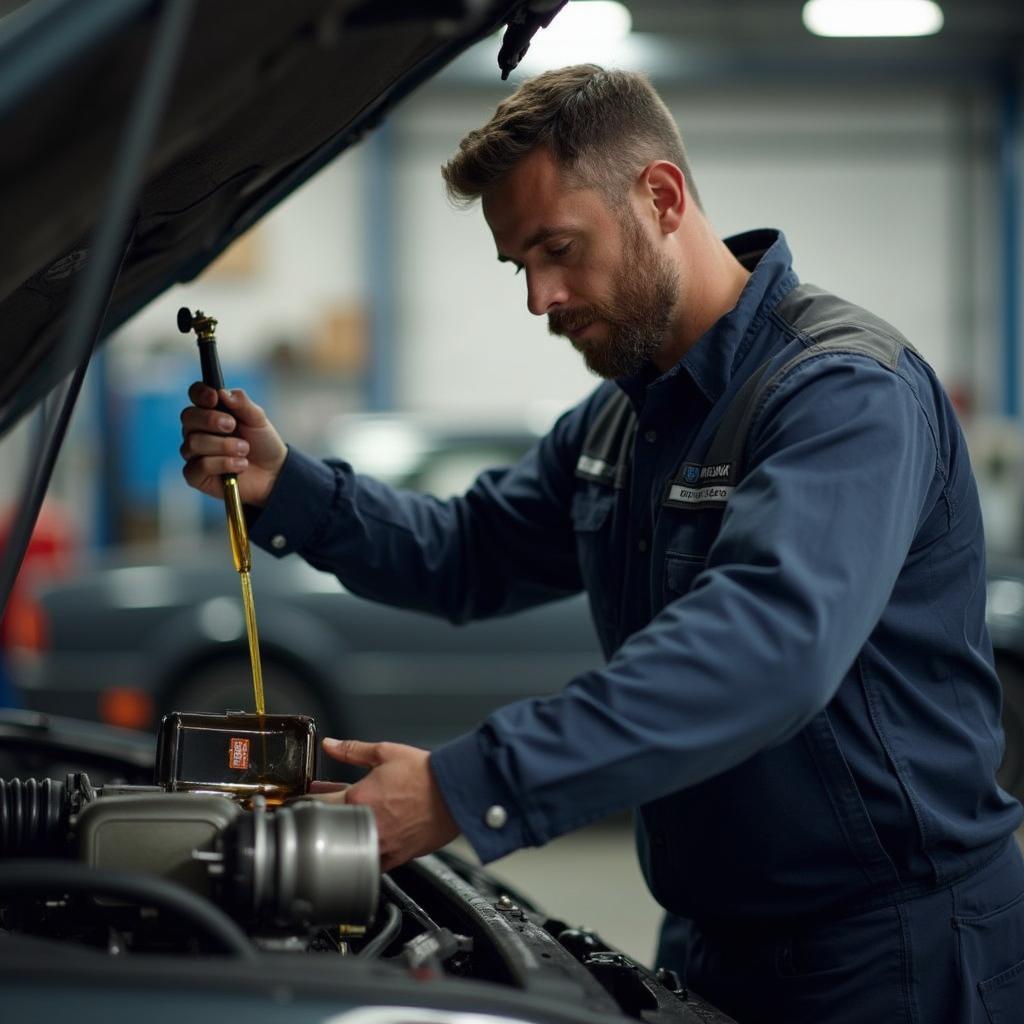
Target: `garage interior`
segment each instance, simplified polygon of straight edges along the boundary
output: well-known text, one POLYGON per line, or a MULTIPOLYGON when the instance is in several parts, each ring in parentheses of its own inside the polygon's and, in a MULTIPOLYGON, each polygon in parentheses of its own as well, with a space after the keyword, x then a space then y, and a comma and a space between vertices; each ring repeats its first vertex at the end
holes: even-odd
MULTIPOLYGON (((583 61, 647 72, 679 123, 709 217, 722 236, 769 225, 784 230, 802 279, 830 288, 896 324, 934 367, 957 406, 979 482, 990 560, 1001 569, 988 597, 1005 635, 1004 686, 1014 688, 1012 737, 1024 759, 1024 412, 1022 205, 1024 201, 1024 6, 1014 0, 941 0, 942 28, 928 36, 826 38, 808 29, 800 0, 630 0, 618 5, 576 0, 581 19, 545 29, 507 84, 496 74, 494 37, 483 40, 402 103, 387 121, 263 218, 196 279, 170 289, 118 329, 94 359, 50 488, 24 586, 60 588, 99 568, 114 567, 123 607, 140 607, 161 586, 157 575, 138 572, 202 548, 236 587, 220 509, 183 485, 180 469, 178 412, 198 369, 194 347, 175 327, 180 306, 215 314, 225 383, 251 392, 296 445, 323 452, 350 444, 369 471, 400 480, 427 448, 409 440, 409 425, 466 431, 483 439, 476 447, 455 448, 416 483, 445 495, 465 486, 485 463, 539 433, 595 386, 576 354, 526 311, 521 281, 494 259, 493 242, 478 210, 454 211, 444 196, 439 169, 468 127, 482 122, 520 79, 550 67, 583 61)), ((651 961, 660 914, 635 865, 631 821, 615 819, 502 860, 494 870, 558 916, 588 925, 638 959, 651 961)), ((4 660, 12 706, 31 706, 45 671, 61 671, 79 656, 53 647, 28 600, 24 617, 4 620, 4 660)), ((42 410, 4 437, 0 449, 0 513, 16 503, 41 423, 42 410)), ((139 696, 138 682, 127 668, 109 693, 85 715, 117 724, 155 729, 160 706, 139 696)), ((204 627, 216 642, 236 648, 241 637, 237 606, 213 596, 203 607, 204 627)), ((402 710, 411 724, 431 730, 426 742, 441 742, 449 720, 427 696, 402 710)), ((516 690, 512 660, 491 695, 494 705, 516 690)), ((398 670, 381 647, 364 658, 384 676, 398 670)), ((304 577, 293 584, 311 593, 330 586, 304 577)), ((262 563, 255 563, 253 581, 259 609, 262 563)))

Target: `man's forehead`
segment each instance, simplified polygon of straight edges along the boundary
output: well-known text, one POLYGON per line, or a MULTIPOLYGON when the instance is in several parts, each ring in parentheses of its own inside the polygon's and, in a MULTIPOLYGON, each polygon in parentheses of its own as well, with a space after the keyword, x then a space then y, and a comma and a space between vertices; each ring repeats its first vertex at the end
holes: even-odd
POLYGON ((500 252, 510 253, 526 250, 558 232, 581 229, 597 194, 587 195, 591 190, 571 187, 559 173, 554 161, 549 157, 545 160, 538 159, 531 153, 482 196, 483 213, 500 252))
POLYGON ((537 150, 527 155, 484 192, 482 199, 483 213, 493 231, 506 231, 510 226, 521 223, 528 212, 539 212, 556 202, 565 188, 553 159, 544 151, 537 150))

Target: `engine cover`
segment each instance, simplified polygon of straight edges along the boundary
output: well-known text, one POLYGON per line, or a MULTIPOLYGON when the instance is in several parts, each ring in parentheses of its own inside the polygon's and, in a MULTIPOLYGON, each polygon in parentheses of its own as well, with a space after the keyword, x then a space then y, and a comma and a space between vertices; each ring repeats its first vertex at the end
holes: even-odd
POLYGON ((131 796, 104 796, 85 805, 77 819, 79 857, 93 867, 145 872, 169 878, 209 897, 213 895, 213 879, 208 868, 209 860, 217 855, 221 836, 243 811, 239 804, 223 797, 184 793, 148 793, 131 796), (206 858, 195 857, 196 852, 212 855, 206 858))

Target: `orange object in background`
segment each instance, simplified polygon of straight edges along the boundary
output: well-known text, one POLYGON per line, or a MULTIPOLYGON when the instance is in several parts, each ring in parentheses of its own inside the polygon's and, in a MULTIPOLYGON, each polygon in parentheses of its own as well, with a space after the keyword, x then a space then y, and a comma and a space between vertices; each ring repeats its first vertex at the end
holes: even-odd
MULTIPOLYGON (((48 640, 47 624, 43 611, 32 595, 32 585, 40 581, 59 578, 67 574, 73 566, 78 547, 78 536, 73 522, 62 506, 48 502, 42 507, 20 570, 0 623, 0 648, 7 650, 17 648, 30 651, 44 649, 48 640)), ((0 549, 5 547, 9 540, 12 517, 8 513, 0 526, 0 549)))
POLYGON ((144 691, 133 687, 110 687, 100 692, 98 700, 98 709, 100 720, 111 725, 132 729, 147 729, 152 723, 154 715, 154 705, 152 697, 144 691))

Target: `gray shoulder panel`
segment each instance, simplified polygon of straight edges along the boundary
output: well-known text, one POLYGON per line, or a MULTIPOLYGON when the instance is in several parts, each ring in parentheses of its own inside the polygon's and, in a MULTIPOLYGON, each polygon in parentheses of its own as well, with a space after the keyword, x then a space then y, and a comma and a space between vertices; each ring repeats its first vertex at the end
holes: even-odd
POLYGON ((894 370, 904 349, 916 352, 907 340, 890 325, 870 312, 812 285, 800 285, 787 294, 772 314, 798 336, 799 342, 795 341, 757 368, 729 405, 714 437, 707 458, 707 465, 722 470, 723 480, 712 481, 724 490, 717 506, 722 507, 743 473, 748 436, 756 413, 764 396, 791 371, 803 362, 825 353, 854 353, 866 356, 894 370), (787 359, 786 354, 798 350, 787 359))
POLYGON ((866 355, 891 368, 897 365, 902 349, 915 351, 905 337, 888 323, 865 309, 811 285, 800 285, 785 296, 776 308, 775 316, 791 328, 811 341, 811 347, 817 351, 830 350, 854 352, 866 355))

